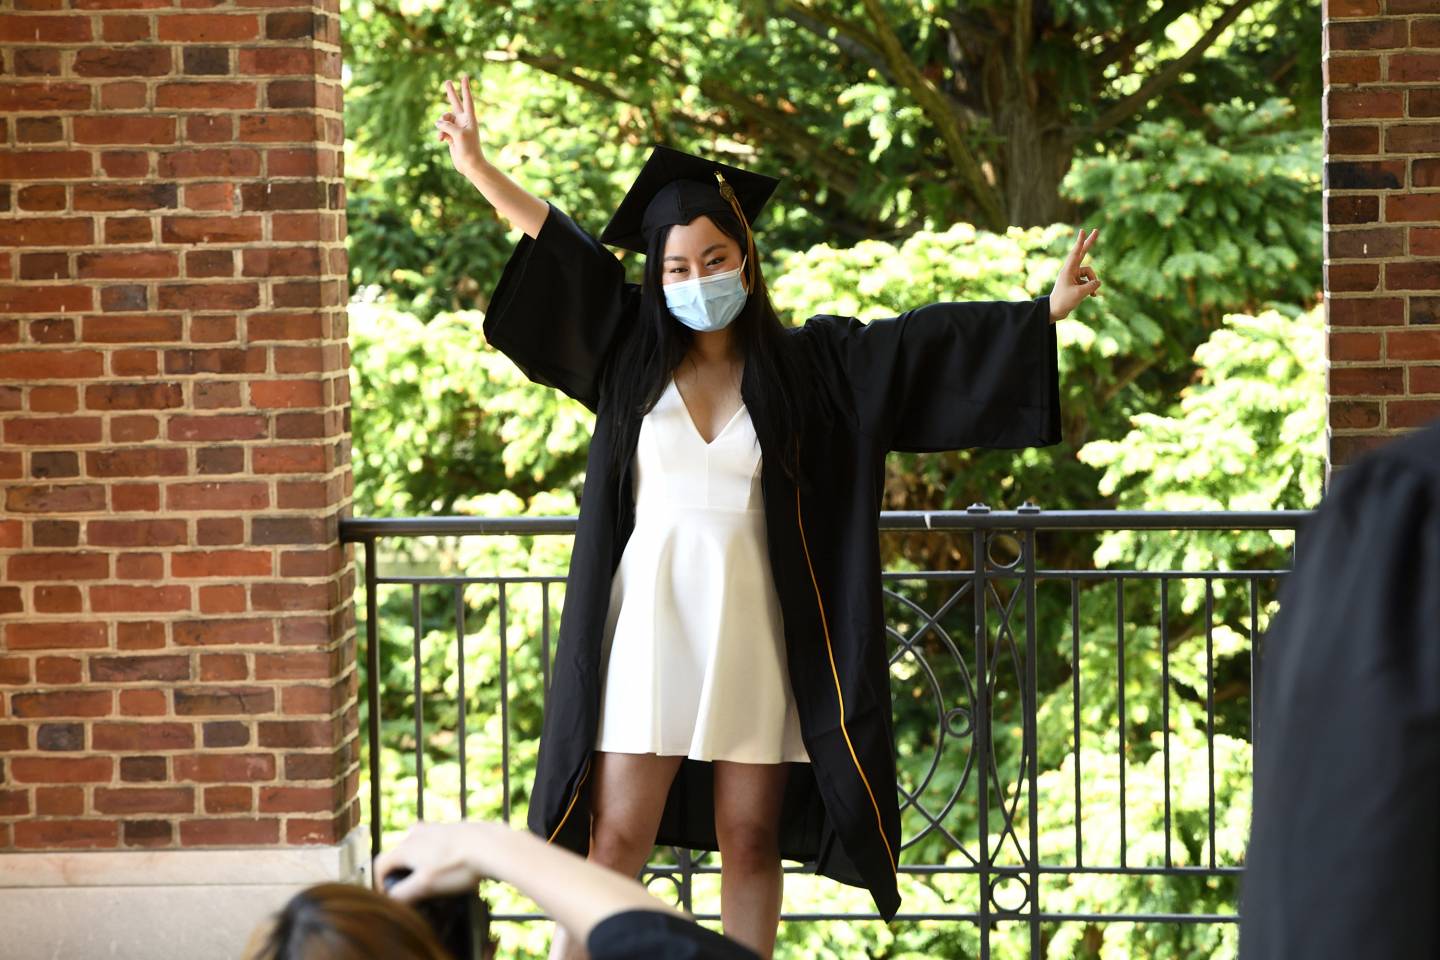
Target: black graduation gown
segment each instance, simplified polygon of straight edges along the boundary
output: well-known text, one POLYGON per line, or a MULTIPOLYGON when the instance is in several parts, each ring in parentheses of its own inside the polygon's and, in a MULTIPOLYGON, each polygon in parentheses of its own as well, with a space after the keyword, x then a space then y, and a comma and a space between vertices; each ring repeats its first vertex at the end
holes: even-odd
POLYGON ((1440 630, 1440 428, 1439 424, 1390 444, 1343 470, 1298 539, 1297 564, 1280 592, 1281 607, 1262 647, 1252 829, 1242 890, 1240 953, 1242 960, 1322 960, 1365 957, 1405 960, 1440 957, 1440 630))
MULTIPOLYGON (((1047 296, 1026 302, 938 303, 866 324, 844 317, 816 316, 789 333, 815 392, 833 408, 832 427, 803 430, 798 453, 803 482, 798 488, 782 467, 784 443, 757 421, 768 548, 784 626, 789 672, 810 763, 793 766, 782 810, 781 856, 814 864, 817 872, 869 890, 887 921, 899 910, 896 867, 900 845, 890 692, 877 530, 887 450, 928 451, 980 446, 1011 448, 1056 443, 1060 437, 1056 341, 1047 296)), ((608 411, 597 392, 600 373, 613 344, 634 325, 640 287, 626 283, 620 261, 552 204, 536 238, 523 237, 502 273, 484 323, 485 335, 534 381, 559 388, 597 413, 597 426, 589 453, 528 819, 531 830, 580 854, 588 852, 590 803, 588 787, 600 700, 602 643, 612 579, 635 520, 630 472, 612 479, 608 411)), ((686 759, 671 787, 657 837, 659 844, 716 851, 711 764, 686 759)))

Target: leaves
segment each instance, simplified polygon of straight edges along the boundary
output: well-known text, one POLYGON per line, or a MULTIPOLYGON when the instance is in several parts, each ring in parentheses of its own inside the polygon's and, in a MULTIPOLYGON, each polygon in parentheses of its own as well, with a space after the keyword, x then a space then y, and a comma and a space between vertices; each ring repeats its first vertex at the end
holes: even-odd
MULTIPOLYGON (((733 159, 787 178, 762 225, 763 240, 777 248, 800 249, 824 240, 848 244, 867 236, 891 239, 965 220, 1003 226, 983 213, 999 203, 1010 222, 1032 225, 1062 220, 1070 207, 1058 189, 1072 161, 1123 147, 1139 120, 1174 122, 1207 137, 1215 124, 1202 108, 1206 103, 1286 95, 1298 109, 1283 122, 1292 131, 1318 128, 1318 45, 1300 41, 1319 30, 1318 0, 1264 0, 1231 28, 1189 79, 1114 130, 1098 136, 1085 132, 1088 124, 1177 52, 1164 33, 1148 36, 1155 0, 1074 0, 1050 5, 1008 0, 886 5, 887 21, 916 72, 940 94, 926 111, 887 62, 862 0, 778 0, 737 5, 705 1, 577 4, 561 0, 405 4, 392 0, 348 0, 342 7, 346 53, 347 157, 362 159, 347 171, 355 282, 384 284, 396 267, 414 272, 415 288, 398 290, 407 300, 429 290, 416 309, 425 318, 446 309, 484 307, 483 298, 511 240, 475 190, 451 170, 431 124, 443 104, 441 82, 466 70, 477 78, 486 152, 505 172, 598 231, 653 141, 733 159), (988 173, 977 185, 954 167, 944 131, 952 129, 988 173), (1031 20, 1026 64, 1010 64, 1023 11, 1031 20), (1132 41, 1133 55, 1110 63, 1109 52, 1132 41)), ((1195 30, 1226 5, 1225 0, 1199 0, 1173 24, 1195 30)))
MULTIPOLYGON (((979 229, 932 121, 867 51, 865 34, 802 24, 801 7, 863 27, 858 3, 563 2, 451 3, 347 3, 350 255, 354 283, 352 392, 357 516, 573 514, 593 418, 576 403, 530 383, 482 338, 483 306, 517 238, 453 170, 429 127, 444 76, 477 73, 487 156, 597 233, 654 139, 788 175, 758 230, 774 300, 791 324, 819 311, 872 319, 942 299, 1023 299, 1048 292, 1077 226, 1061 208, 1038 226, 979 229)), ((1076 130, 1176 53, 1220 4, 1146 28, 1174 5, 1153 0, 1059 0, 1038 10, 1027 75, 1009 62, 1017 5, 1010 0, 884 5, 902 44, 965 122, 970 145, 1023 194, 1062 189, 1079 222, 1102 231, 1092 259, 1105 291, 1058 325, 1065 441, 1051 449, 892 456, 887 465, 887 508, 963 508, 971 503, 1179 510, 1306 508, 1319 499, 1323 435, 1318 113, 1315 3, 1260 2, 1152 112, 1100 142, 1025 141, 1016 76, 1034 85, 1035 114, 1057 131, 1076 130)), ((1042 809, 1016 808, 1021 832, 1034 815, 1047 858, 1073 844, 1077 798, 1088 852, 1117 854, 1119 769, 1125 769, 1132 862, 1157 863, 1167 834, 1177 863, 1209 861, 1206 694, 1217 690, 1217 858, 1239 858, 1248 818, 1248 648, 1275 608, 1269 594, 1251 600, 1240 580, 1175 581, 1163 605, 1156 589, 1128 588, 1120 649, 1113 582, 1083 593, 1072 657, 1068 599, 1041 591, 1038 726, 1042 809), (1071 673, 1085 681, 1078 732, 1072 730, 1071 673), (1167 730, 1172 783, 1169 833, 1162 817, 1167 730)), ((444 585, 420 590, 419 669, 431 816, 458 813, 459 745, 464 737, 472 815, 524 817, 539 727, 542 628, 558 624, 564 584, 507 586, 503 635, 498 587, 473 583, 463 592, 467 730, 459 731, 455 597, 444 585), (498 785, 501 636, 510 658, 511 791, 498 785)), ((1258 532, 1199 536, 1077 535, 1052 545, 1056 566, 1247 571, 1284 565, 1289 538, 1258 532)), ((382 784, 390 830, 413 817, 414 673, 409 587, 381 596, 382 784)), ((785 923, 777 956, 969 957, 979 951, 973 925, 925 922, 899 925, 785 923)), ((565 537, 398 540, 385 562, 428 573, 564 575, 570 544, 565 537)), ((1233 957, 1233 926, 1047 924, 1047 956, 1233 957)), ((1232 908, 1235 884, 1184 878, 1165 883, 1094 875, 1045 891, 1045 908, 1188 912, 1232 908)), ((960 765, 944 763, 925 781, 936 732, 926 672, 906 653, 893 673, 900 781, 942 797, 959 784, 960 765)), ((887 570, 950 569, 969 562, 955 537, 886 537, 887 570)), ((907 909, 972 911, 980 892, 971 875, 901 879, 907 909)), ((865 891, 792 875, 786 889, 788 910, 869 910, 865 891)), ((999 771, 1018 771, 1019 697, 999 691, 993 733, 999 771)), ((537 956, 545 947, 542 927, 500 924, 505 953, 537 956)), ((945 822, 975 845, 979 829, 971 788, 945 822)), ((1025 931, 996 931, 993 957, 1028 956, 1025 931)), ((933 832, 906 849, 906 860, 954 856, 933 832)), ((935 586, 898 586, 896 595, 933 610, 935 586)), ((993 665, 1012 686, 1020 665, 997 648, 993 665)), ((498 909, 532 909, 500 887, 489 892, 498 909)), ((927 826, 912 808, 902 816, 907 838, 927 826)), ((915 635, 899 608, 889 611, 898 635, 915 635)), ((696 897, 717 895, 713 877, 698 878, 696 897)), ((988 842, 1014 849, 993 820, 988 842)), ((954 663, 941 670, 948 690, 960 681, 954 663)))
POLYGON ((577 489, 594 418, 577 403, 553 391, 536 388, 505 357, 484 344, 480 314, 447 314, 427 325, 387 304, 351 304, 353 439, 357 502, 367 516, 409 516, 451 513, 464 498, 505 491, 527 500, 547 490, 577 489))

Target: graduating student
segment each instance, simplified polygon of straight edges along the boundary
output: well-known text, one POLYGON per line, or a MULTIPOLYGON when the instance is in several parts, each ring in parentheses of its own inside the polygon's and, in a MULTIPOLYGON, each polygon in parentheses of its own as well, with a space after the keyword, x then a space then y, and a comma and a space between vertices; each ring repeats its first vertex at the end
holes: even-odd
POLYGON ((781 908, 781 857, 812 864, 817 872, 868 889, 885 920, 898 910, 899 821, 877 527, 887 452, 1046 445, 1061 439, 1054 323, 1100 286, 1083 259, 1096 234, 1081 232, 1051 295, 1024 302, 935 303, 871 323, 820 315, 787 329, 770 305, 752 227, 778 180, 657 146, 598 241, 554 205, 532 197, 483 157, 467 76, 462 95, 447 83, 452 110, 436 123, 456 165, 524 235, 497 282, 484 323, 485 335, 533 380, 560 389, 596 413, 529 815, 534 832, 629 875, 639 873, 656 843, 721 852, 721 910, 725 933, 769 957, 781 908), (603 242, 646 255, 643 283, 633 285, 603 242))
POLYGON ((1241 960, 1323 960, 1360 957, 1411 960, 1440 957, 1440 638, 1440 423, 1389 444, 1343 470, 1297 542, 1297 567, 1285 579, 1280 608, 1264 642, 1255 753, 1254 810, 1242 894, 1240 945, 1241 960))

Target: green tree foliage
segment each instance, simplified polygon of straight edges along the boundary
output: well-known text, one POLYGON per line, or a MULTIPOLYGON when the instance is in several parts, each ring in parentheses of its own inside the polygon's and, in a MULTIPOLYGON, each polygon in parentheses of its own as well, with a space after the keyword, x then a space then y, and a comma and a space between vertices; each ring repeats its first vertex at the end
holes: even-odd
POLYGON ((1119 506, 1133 509, 1220 510, 1308 509, 1320 499, 1324 460, 1324 335, 1322 311, 1317 307, 1307 312, 1279 308, 1258 316, 1230 315, 1196 352, 1198 379, 1181 393, 1177 408, 1168 415, 1138 414, 1131 418, 1132 430, 1119 440, 1095 440, 1080 451, 1080 459, 1103 470, 1100 491, 1113 496, 1119 506))
MULTIPOLYGON (((1090 222, 1102 230, 1096 260, 1106 288, 1059 326, 1065 440, 1058 447, 1021 453, 968 451, 891 458, 886 504, 893 509, 956 509, 978 501, 1014 508, 1025 498, 1050 508, 1103 506, 1115 502, 1078 451, 1091 437, 1123 437, 1132 416, 1161 408, 1195 376, 1194 351, 1229 311, 1258 311, 1277 303, 1309 304, 1319 286, 1320 241, 1317 138, 1284 131, 1287 105, 1275 102, 1256 108, 1228 103, 1211 111, 1221 136, 1213 143, 1172 123, 1144 125, 1115 156, 1079 163, 1065 186, 1072 196, 1096 204, 1090 222)), ((1064 226, 990 233, 962 223, 942 232, 920 232, 897 244, 868 241, 844 248, 820 245, 783 257, 773 287, 777 304, 791 320, 826 311, 874 319, 939 299, 1021 299, 1047 292, 1070 234, 1064 226)), ((913 557, 921 542, 913 538, 902 545, 913 557)))
POLYGON ((1320 237, 1319 142, 1313 131, 1296 132, 1287 128, 1294 108, 1278 99, 1259 104, 1240 100, 1206 106, 1212 129, 1208 132, 1184 128, 1177 120, 1141 124, 1117 155, 1079 161, 1064 183, 1068 194, 1097 208, 1106 242, 1104 261, 1118 282, 1108 294, 1111 309, 1142 329, 1156 332, 1156 350, 1132 359, 1125 376, 1137 376, 1163 359, 1165 369, 1182 368, 1189 354, 1227 311, 1263 309, 1268 303, 1310 303, 1319 285, 1320 237))
POLYGON ((709 152, 787 176, 763 227, 770 244, 799 250, 825 240, 847 244, 869 237, 891 240, 964 220, 993 230, 1068 221, 1077 209, 1059 188, 1073 162, 1121 147, 1140 121, 1173 121, 1206 137, 1219 136, 1205 105, 1280 96, 1299 106, 1290 129, 1314 128, 1320 103, 1319 0, 965 0, 902 3, 885 0, 683 0, 672 2, 533 0, 346 0, 347 129, 366 162, 349 170, 355 279, 418 297, 423 316, 448 307, 479 306, 509 243, 474 191, 451 171, 430 123, 442 108, 441 82, 466 70, 481 76, 480 109, 498 165, 590 224, 612 209, 651 141, 709 152))
POLYGON ((578 490, 594 418, 584 408, 553 391, 535 388, 508 360, 485 344, 479 313, 444 314, 428 324, 383 302, 351 304, 352 356, 352 436, 358 512, 370 516, 420 516, 452 513, 461 501, 482 494, 508 492, 523 503, 550 491, 578 490))

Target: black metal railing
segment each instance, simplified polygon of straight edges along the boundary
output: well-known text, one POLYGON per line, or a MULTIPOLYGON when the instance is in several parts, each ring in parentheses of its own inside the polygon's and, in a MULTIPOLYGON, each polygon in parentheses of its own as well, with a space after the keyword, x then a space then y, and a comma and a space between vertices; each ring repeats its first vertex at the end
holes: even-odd
MULTIPOLYGON (((1021 510, 1000 512, 978 505, 966 511, 883 513, 882 536, 903 538, 891 555, 929 560, 925 569, 884 572, 902 818, 901 879, 941 887, 947 909, 908 909, 896 919, 970 921, 978 933, 978 955, 989 958, 992 937, 1005 930, 1038 958, 1063 924, 1227 924, 1236 921, 1234 896, 1243 854, 1235 839, 1246 817, 1261 637, 1306 512, 1204 513, 1021 510), (1126 894, 1107 903, 1086 892, 1102 880, 1126 894)), ((510 819, 516 652, 523 650, 548 688, 555 599, 564 582, 563 569, 483 574, 381 573, 378 545, 422 537, 535 537, 573 534, 574 518, 342 519, 341 540, 363 544, 371 831, 375 850, 381 843, 381 722, 406 724, 415 784, 414 816, 426 813, 427 704, 445 695, 424 689, 422 592, 433 623, 439 606, 454 627, 459 814, 469 815, 473 788, 464 751, 476 718, 465 672, 466 617, 483 604, 499 660, 489 719, 498 720, 500 816, 510 819), (409 589, 411 691, 412 717, 384 718, 380 654, 380 591, 409 589), (520 638, 511 624, 521 591, 530 597, 520 638), (484 594, 467 606, 467 587, 484 594)), ((694 880, 720 871, 713 854, 671 849, 670 862, 647 865, 643 880, 671 885, 678 903, 702 918, 719 916, 695 903, 694 880)), ((789 920, 874 919, 874 912, 785 912, 789 920)))

